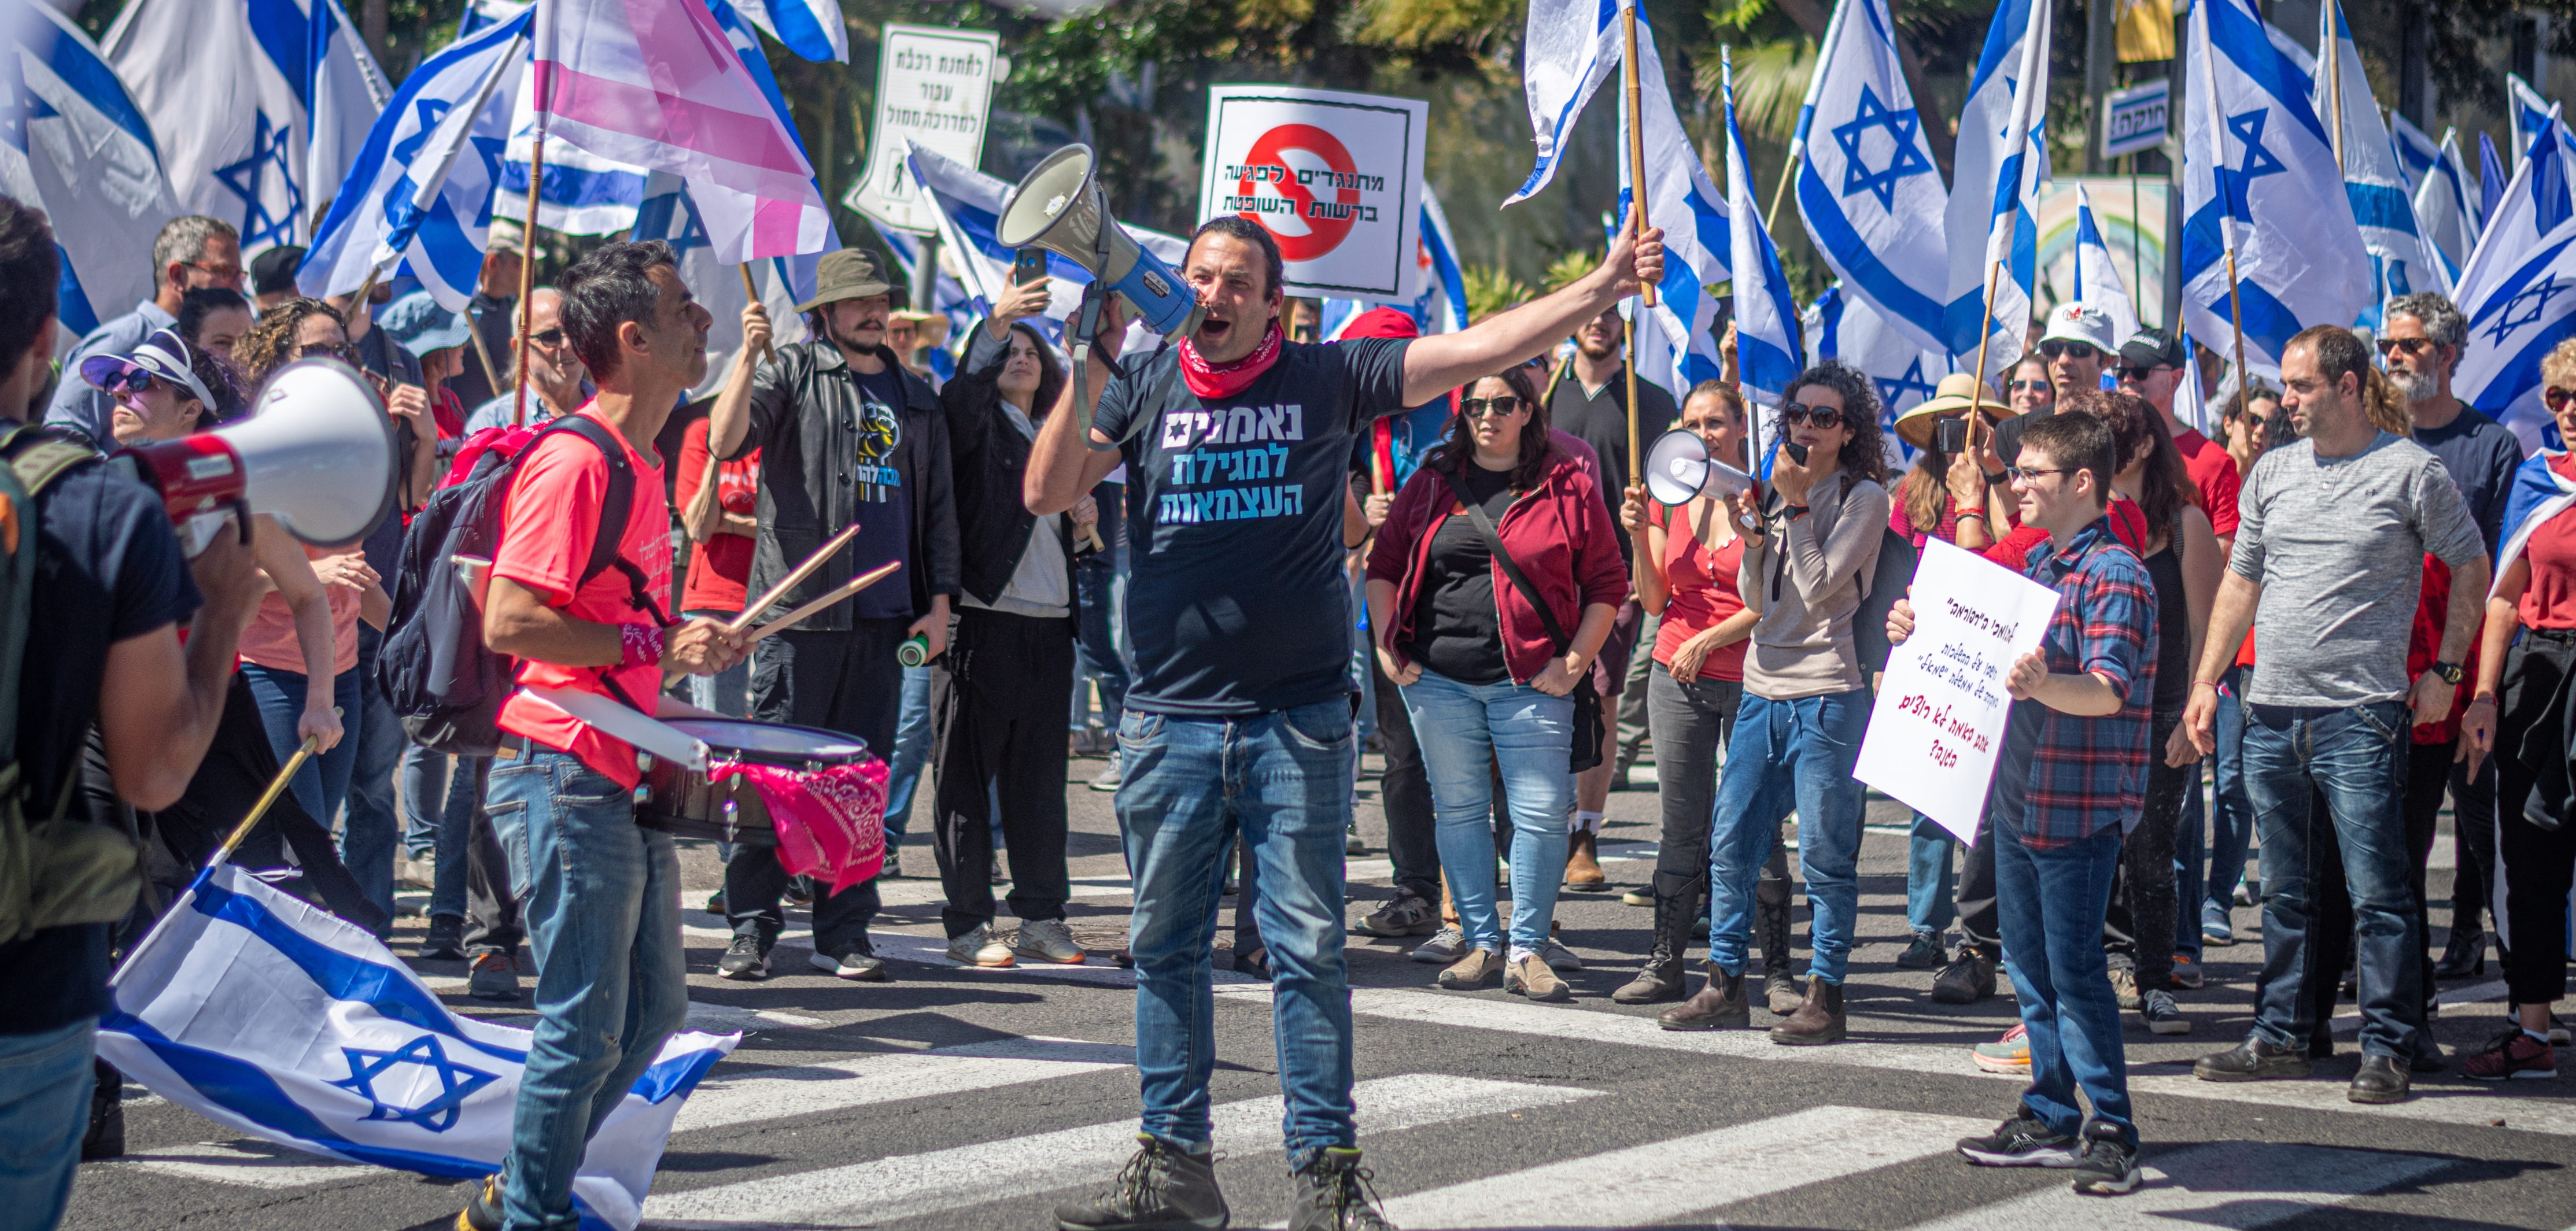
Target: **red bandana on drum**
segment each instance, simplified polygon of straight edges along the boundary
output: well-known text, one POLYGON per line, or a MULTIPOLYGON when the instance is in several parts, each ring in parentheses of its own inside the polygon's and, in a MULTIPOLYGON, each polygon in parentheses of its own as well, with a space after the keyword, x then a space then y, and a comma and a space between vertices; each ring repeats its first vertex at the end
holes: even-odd
POLYGON ((1227 364, 1210 364, 1200 357, 1193 340, 1185 339, 1179 347, 1179 360, 1186 385, 1199 398, 1231 398, 1245 390, 1275 363, 1281 354, 1284 336, 1277 320, 1273 317, 1260 344, 1246 358, 1227 364))
POLYGON ((803 772, 745 761, 733 762, 711 759, 707 772, 711 784, 740 773, 754 784, 776 827, 778 860, 790 875, 815 875, 837 893, 873 878, 880 872, 885 850, 882 820, 890 768, 881 760, 871 757, 863 761, 803 772))

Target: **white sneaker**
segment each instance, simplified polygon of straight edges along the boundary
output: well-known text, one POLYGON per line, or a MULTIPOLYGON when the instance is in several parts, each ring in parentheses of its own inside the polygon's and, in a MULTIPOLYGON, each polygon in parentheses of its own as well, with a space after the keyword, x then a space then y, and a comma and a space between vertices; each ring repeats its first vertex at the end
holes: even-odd
POLYGON ((1022 921, 1012 953, 1032 960, 1054 964, 1084 964, 1087 954, 1071 937, 1066 923, 1062 920, 1022 921))
POLYGON ((1012 948, 995 937, 988 923, 950 940, 947 947, 947 957, 958 965, 988 968, 1003 968, 1015 966, 1016 961, 1012 948))
POLYGON ((1115 792, 1121 785, 1123 780, 1120 754, 1113 742, 1105 767, 1088 781, 1089 790, 1102 792, 1115 792))

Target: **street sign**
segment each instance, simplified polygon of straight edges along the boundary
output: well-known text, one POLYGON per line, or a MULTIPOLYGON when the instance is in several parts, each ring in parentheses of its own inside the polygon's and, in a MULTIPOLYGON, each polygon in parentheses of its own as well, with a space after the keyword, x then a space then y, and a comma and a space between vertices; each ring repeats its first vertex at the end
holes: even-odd
POLYGON ((2103 155, 2113 157, 2155 148, 2167 140, 2169 132, 2169 80, 2159 79, 2106 94, 2104 110, 2103 155))
POLYGON ((1212 88, 1200 218, 1240 215, 1268 229, 1281 248, 1289 294, 1401 303, 1415 296, 1428 103, 1404 98, 1270 85, 1231 85, 1212 88))
POLYGON ((979 165, 992 89, 999 72, 998 34, 987 31, 891 24, 883 27, 880 66, 866 171, 843 201, 883 226, 921 233, 936 231, 935 213, 905 169, 908 138, 970 168, 979 165))

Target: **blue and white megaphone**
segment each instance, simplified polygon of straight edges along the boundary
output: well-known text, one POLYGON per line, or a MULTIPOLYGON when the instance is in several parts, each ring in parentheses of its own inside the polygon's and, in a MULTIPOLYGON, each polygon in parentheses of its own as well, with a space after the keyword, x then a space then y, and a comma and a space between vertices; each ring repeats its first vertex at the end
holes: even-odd
MULTIPOLYGON (((1194 292, 1174 270, 1137 244, 1115 220, 1096 177, 1097 157, 1089 146, 1074 143, 1048 156, 1014 187, 1000 208, 995 237, 1005 248, 1039 247, 1062 256, 1091 273, 1097 286, 1125 299, 1144 325, 1175 344, 1199 324, 1200 313, 1194 292)), ((1096 308, 1086 303, 1076 342, 1086 344, 1096 323, 1096 308)))

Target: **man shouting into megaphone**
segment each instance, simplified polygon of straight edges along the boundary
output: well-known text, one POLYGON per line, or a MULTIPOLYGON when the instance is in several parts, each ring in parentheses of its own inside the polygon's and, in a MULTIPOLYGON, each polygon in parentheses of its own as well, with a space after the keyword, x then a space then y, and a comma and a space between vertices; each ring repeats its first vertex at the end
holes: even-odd
POLYGON ((1038 436, 1025 478, 1025 504, 1040 516, 1068 510, 1123 461, 1137 547, 1125 614, 1135 669, 1120 735, 1124 780, 1115 801, 1136 890, 1130 944, 1138 980, 1136 1024, 1144 1109, 1140 1151, 1107 1193, 1057 1210, 1068 1231, 1224 1225, 1226 1207, 1213 1175, 1208 1083, 1213 1060, 1210 919, 1236 828, 1258 860, 1260 925, 1272 968, 1296 1230, 1385 1228, 1363 1185, 1353 1124, 1351 1020, 1343 946, 1343 833, 1351 813, 1356 750, 1341 539, 1344 475, 1357 438, 1371 422, 1524 362, 1664 271, 1661 230, 1635 231, 1634 215, 1596 270, 1563 290, 1454 334, 1309 345, 1283 338, 1283 256, 1269 231, 1241 216, 1214 218, 1196 231, 1182 265, 1204 317, 1179 344, 1112 366, 1121 324, 1112 299, 1087 380, 1069 386, 1038 436), (1073 405, 1082 388, 1099 390, 1096 408, 1073 405))

